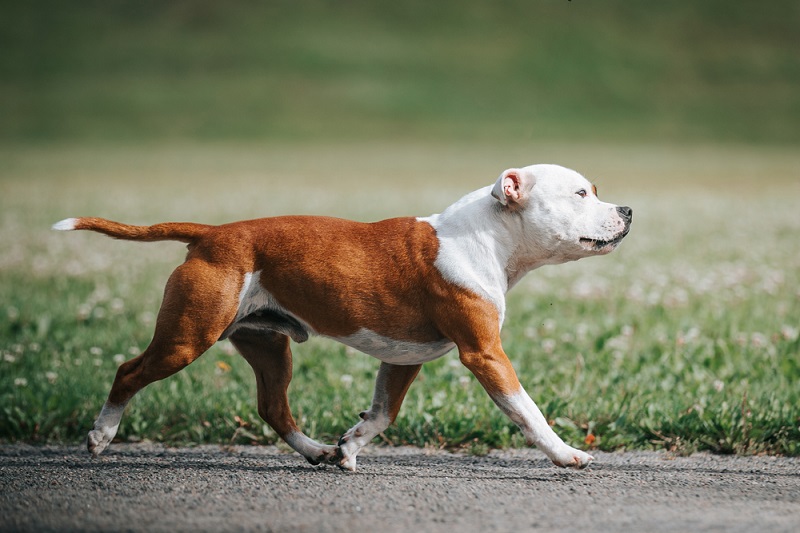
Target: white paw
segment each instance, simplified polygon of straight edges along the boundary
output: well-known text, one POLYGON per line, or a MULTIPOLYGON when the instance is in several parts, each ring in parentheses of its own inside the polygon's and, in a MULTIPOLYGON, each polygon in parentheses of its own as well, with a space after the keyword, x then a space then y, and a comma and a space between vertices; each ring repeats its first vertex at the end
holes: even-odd
POLYGON ((105 450, 112 440, 114 435, 105 433, 103 431, 95 429, 89 432, 88 436, 87 447, 89 451, 95 457, 105 450))
POLYGON ((352 472, 356 472, 357 463, 357 456, 345 456, 336 464, 341 468, 352 472))
POLYGON ((555 456, 551 458, 555 465, 565 468, 569 468, 582 469, 588 466, 594 459, 592 456, 580 450, 567 446, 566 448, 555 456))
POLYGON ((339 440, 339 448, 337 453, 338 457, 337 466, 343 469, 353 472, 356 470, 357 462, 357 455, 362 447, 352 437, 352 435, 350 431, 339 440))

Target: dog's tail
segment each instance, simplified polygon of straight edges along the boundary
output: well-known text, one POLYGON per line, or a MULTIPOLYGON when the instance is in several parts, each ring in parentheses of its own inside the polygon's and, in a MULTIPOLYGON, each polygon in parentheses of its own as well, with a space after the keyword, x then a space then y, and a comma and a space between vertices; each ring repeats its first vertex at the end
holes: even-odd
POLYGON ((53 225, 52 229, 61 231, 82 230, 89 230, 101 233, 116 239, 140 241, 156 241, 173 240, 191 244, 208 232, 214 226, 192 223, 161 223, 149 226, 134 226, 95 217, 82 217, 65 219, 53 225))

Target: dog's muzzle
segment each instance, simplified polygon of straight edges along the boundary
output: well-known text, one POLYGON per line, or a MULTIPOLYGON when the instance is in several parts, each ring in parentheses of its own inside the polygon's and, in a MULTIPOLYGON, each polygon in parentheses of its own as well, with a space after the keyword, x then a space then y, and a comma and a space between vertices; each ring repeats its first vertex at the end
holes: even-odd
POLYGON ((625 206, 618 206, 616 209, 618 215, 624 224, 624 228, 613 239, 607 240, 585 238, 581 238, 580 242, 587 250, 591 250, 596 252, 607 253, 613 250, 622 240, 628 233, 630 229, 632 218, 632 208, 625 206))

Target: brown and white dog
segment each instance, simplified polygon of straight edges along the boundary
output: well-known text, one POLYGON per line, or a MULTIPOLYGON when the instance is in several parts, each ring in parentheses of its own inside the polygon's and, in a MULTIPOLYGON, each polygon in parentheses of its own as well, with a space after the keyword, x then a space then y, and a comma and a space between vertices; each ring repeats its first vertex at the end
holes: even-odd
POLYGON ((423 364, 457 348, 461 361, 475 376, 502 411, 521 428, 529 444, 536 444, 557 466, 585 468, 594 458, 566 444, 558 437, 520 383, 499 339, 505 312, 505 293, 531 269, 611 252, 629 231, 632 210, 599 201, 595 187, 580 174, 557 165, 535 165, 505 170, 494 184, 470 193, 439 214, 423 218, 396 218, 368 224, 326 217, 292 216, 259 219, 214 226, 190 223, 165 223, 148 226, 132 226, 97 218, 69 218, 52 226, 58 230, 91 230, 119 239, 146 241, 174 240, 188 243, 188 257, 168 279, 152 342, 143 353, 120 366, 108 398, 88 436, 88 448, 95 456, 103 451, 115 436, 126 404, 139 390, 186 367, 219 340, 228 338, 253 368, 257 383, 259 415, 293 448, 313 464, 330 463, 355 471, 358 452, 395 420, 407 390, 423 364), (291 413, 286 392, 293 373, 289 339, 302 343, 312 334, 331 338, 381 360, 371 407, 360 415, 362 420, 343 435, 337 445, 323 445, 302 434, 291 413))

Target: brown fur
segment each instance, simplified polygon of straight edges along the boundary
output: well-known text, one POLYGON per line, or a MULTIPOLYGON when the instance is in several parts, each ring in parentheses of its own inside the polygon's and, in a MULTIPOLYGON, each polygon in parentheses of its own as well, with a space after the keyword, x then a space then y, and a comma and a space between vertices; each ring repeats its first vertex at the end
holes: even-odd
MULTIPOLYGON (((187 260, 174 271, 167 283, 152 342, 140 356, 121 365, 109 395, 108 404, 123 405, 145 385, 167 377, 184 368, 214 344, 235 319, 245 274, 261 271, 260 282, 285 310, 300 318, 318 333, 332 337, 347 337, 363 327, 390 339, 423 343, 449 339, 457 345, 461 359, 493 397, 512 394, 520 389, 519 381, 500 343, 498 311, 494 305, 468 290, 447 281, 434 266, 439 244, 434 228, 413 218, 397 218, 369 224, 324 217, 292 216, 251 220, 216 226, 187 223, 164 223, 151 226, 131 226, 96 218, 77 218, 74 228, 97 231, 119 239, 147 241, 176 240, 188 243, 187 260)), ((259 414, 283 437, 299 432, 288 405, 287 389, 292 376, 291 352, 287 335, 239 330, 231 335, 232 342, 252 367, 257 381, 259 414)), ((394 420, 409 387, 421 365, 397 366, 384 363, 376 386, 384 388, 388 398, 390 420, 394 420)), ((320 446, 318 455, 305 456, 312 462, 337 460, 328 447, 320 446)))

